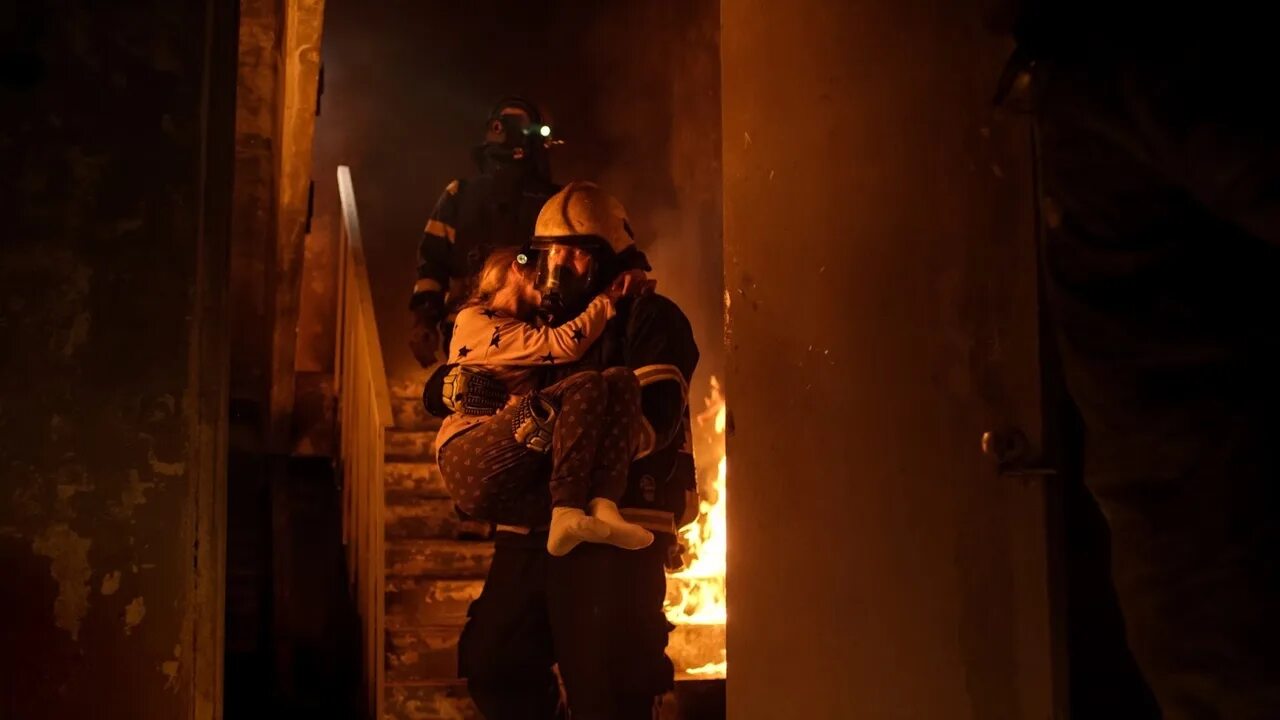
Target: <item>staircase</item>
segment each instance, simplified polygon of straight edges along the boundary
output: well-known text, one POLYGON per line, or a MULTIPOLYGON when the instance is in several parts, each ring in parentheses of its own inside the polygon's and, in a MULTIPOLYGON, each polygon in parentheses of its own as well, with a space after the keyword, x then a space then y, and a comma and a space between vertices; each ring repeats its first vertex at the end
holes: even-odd
MULTIPOLYGON (((420 400, 421 381, 388 385, 376 324, 350 170, 343 165, 338 171, 342 216, 333 394, 337 399, 335 457, 343 484, 343 534, 351 594, 360 620, 364 716, 376 720, 483 720, 457 676, 457 647, 469 604, 478 597, 494 552, 487 526, 458 519, 435 461, 434 447, 438 421, 427 414, 420 400)), ((678 682, 676 692, 663 707, 662 719, 723 718, 723 681, 678 682)), ((673 656, 679 656, 690 626, 673 636, 673 656)), ((686 660, 685 667, 706 663, 686 660)))
POLYGON ((478 597, 493 554, 492 544, 483 539, 489 528, 458 519, 433 456, 438 421, 427 414, 420 400, 421 383, 409 382, 389 387, 379 340, 350 169, 342 165, 337 171, 342 214, 342 246, 339 254, 337 326, 333 386, 337 400, 335 449, 343 487, 343 532, 351 593, 360 619, 365 717, 377 720, 473 720, 481 717, 467 696, 464 683, 457 679, 457 646, 469 603, 478 597))
POLYGON ((480 539, 487 528, 458 519, 434 459, 434 439, 438 421, 426 414, 415 387, 396 387, 391 401, 396 427, 386 432, 384 473, 386 558, 385 563, 385 680, 383 716, 386 720, 468 720, 481 717, 467 697, 464 683, 457 679, 457 644, 469 604, 478 596, 493 552, 491 543, 480 539))

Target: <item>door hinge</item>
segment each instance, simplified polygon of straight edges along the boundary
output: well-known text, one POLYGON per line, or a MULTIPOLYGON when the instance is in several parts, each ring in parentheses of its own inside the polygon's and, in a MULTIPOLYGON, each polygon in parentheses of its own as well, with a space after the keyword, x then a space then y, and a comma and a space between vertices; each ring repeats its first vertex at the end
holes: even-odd
POLYGON ((308 189, 307 206, 304 230, 304 234, 310 234, 312 229, 312 223, 314 211, 315 197, 315 184, 314 180, 310 180, 308 189))
POLYGON ((315 113, 317 117, 321 115, 322 104, 321 100, 324 93, 324 85, 325 73, 323 63, 321 63, 318 71, 316 92, 315 113))

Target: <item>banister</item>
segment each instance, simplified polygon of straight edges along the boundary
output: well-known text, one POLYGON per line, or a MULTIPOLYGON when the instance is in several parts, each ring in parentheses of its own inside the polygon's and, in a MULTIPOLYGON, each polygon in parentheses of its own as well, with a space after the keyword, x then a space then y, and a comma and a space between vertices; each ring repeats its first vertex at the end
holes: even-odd
POLYGON ((385 684, 385 607, 384 462, 386 430, 395 424, 379 337, 350 168, 341 165, 337 171, 342 219, 342 241, 338 256, 338 291, 334 389, 338 404, 335 427, 337 434, 337 469, 341 477, 343 498, 343 533, 350 589, 361 624, 363 680, 367 719, 382 720, 385 684))
POLYGON ((351 275, 356 284, 357 302, 360 309, 360 320, 367 332, 363 333, 369 360, 378 412, 383 427, 392 427, 394 423, 385 366, 378 334, 373 302, 350 168, 344 165, 338 167, 337 172, 344 228, 347 236, 348 258, 352 265, 351 275))

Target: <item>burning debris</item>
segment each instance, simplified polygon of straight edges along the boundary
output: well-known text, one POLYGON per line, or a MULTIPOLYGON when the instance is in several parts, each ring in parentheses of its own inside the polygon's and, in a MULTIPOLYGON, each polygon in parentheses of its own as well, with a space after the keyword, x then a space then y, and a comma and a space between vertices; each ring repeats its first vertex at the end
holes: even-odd
POLYGON ((725 677, 727 673, 725 638, 727 611, 725 588, 727 528, 725 511, 727 464, 725 452, 726 409, 722 390, 716 378, 712 377, 710 397, 706 401, 706 409, 696 418, 700 427, 711 421, 713 431, 709 445, 717 460, 715 477, 709 488, 705 482, 699 486, 699 512, 696 521, 681 529, 679 534, 685 549, 686 564, 683 570, 669 574, 665 610, 668 620, 676 626, 669 649, 678 674, 701 677, 725 677))

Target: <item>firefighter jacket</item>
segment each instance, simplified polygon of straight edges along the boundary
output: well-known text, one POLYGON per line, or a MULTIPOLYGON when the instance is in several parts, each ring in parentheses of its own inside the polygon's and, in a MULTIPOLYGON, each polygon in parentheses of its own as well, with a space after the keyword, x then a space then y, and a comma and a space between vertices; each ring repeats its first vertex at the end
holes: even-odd
POLYGON ((535 175, 506 180, 494 174, 483 174, 469 179, 451 181, 438 200, 426 224, 418 253, 417 281, 414 286, 410 306, 412 310, 424 308, 438 320, 445 317, 450 306, 465 300, 470 283, 493 248, 524 245, 531 237, 538 214, 546 200, 560 188, 556 185, 535 175))

